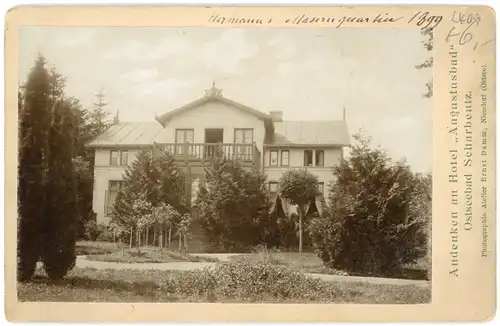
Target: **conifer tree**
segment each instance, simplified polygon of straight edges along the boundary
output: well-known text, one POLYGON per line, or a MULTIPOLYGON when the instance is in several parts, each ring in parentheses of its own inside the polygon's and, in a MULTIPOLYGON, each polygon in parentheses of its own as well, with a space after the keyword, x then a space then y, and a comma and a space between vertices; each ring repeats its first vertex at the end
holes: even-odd
POLYGON ((45 177, 47 149, 48 129, 50 118, 51 101, 48 95, 50 91, 50 82, 49 75, 45 67, 46 60, 40 54, 24 86, 23 104, 19 109, 20 126, 19 131, 18 200, 19 213, 18 236, 18 268, 17 273, 19 281, 26 281, 30 280, 34 272, 40 254, 41 236, 41 225, 44 216, 45 194, 45 177))
POLYGON ((48 173, 50 177, 46 185, 46 201, 43 231, 42 261, 49 277, 53 279, 61 279, 74 266, 75 260, 76 225, 77 213, 75 198, 76 194, 72 160, 74 147, 75 119, 70 102, 54 98, 54 109, 49 131, 48 173))
POLYGON ((269 200, 267 195, 266 178, 258 169, 246 170, 236 161, 225 159, 219 147, 216 154, 205 170, 206 174, 206 188, 200 190, 196 204, 200 213, 201 224, 210 241, 217 250, 244 250, 264 242, 266 233, 266 226, 268 222, 268 204, 269 200))
POLYGON ((356 144, 352 148, 351 156, 334 169, 335 182, 330 189, 328 207, 321 218, 316 220, 312 233, 315 246, 323 262, 332 268, 361 273, 371 273, 387 275, 404 264, 413 263, 427 253, 427 243, 428 217, 423 217, 421 213, 428 214, 422 209, 429 204, 430 198, 425 193, 423 182, 419 181, 404 162, 395 162, 381 149, 372 149, 370 139, 359 135, 355 135, 356 144))

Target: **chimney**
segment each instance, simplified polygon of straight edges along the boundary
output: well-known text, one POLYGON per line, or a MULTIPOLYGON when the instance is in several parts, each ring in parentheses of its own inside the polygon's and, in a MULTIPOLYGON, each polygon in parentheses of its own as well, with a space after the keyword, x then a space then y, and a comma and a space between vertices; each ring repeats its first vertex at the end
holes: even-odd
POLYGON ((269 114, 271 117, 273 122, 282 122, 283 120, 283 112, 281 111, 270 111, 269 114))

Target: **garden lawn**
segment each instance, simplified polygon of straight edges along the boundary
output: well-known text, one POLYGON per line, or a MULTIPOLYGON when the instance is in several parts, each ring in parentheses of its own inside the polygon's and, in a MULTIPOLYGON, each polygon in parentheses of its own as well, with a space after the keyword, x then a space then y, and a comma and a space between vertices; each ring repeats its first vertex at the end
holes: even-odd
MULTIPOLYGON (((256 273, 243 273, 239 266, 228 268, 225 264, 225 276, 231 277, 216 286, 222 291, 217 291, 213 296, 211 291, 203 291, 203 279, 207 280, 214 276, 218 277, 220 271, 210 276, 208 271, 185 272, 175 271, 143 270, 99 270, 87 268, 82 269, 76 268, 70 272, 64 281, 52 282, 45 278, 42 271, 37 271, 38 275, 37 279, 30 283, 18 284, 18 300, 23 301, 69 302, 234 302, 292 303, 311 302, 383 304, 413 304, 430 302, 430 288, 424 288, 408 285, 393 285, 354 283, 327 283, 310 279, 305 283, 301 281, 302 277, 294 272, 290 273, 285 271, 283 285, 287 291, 293 289, 298 284, 289 284, 286 277, 298 277, 300 284, 307 292, 310 286, 315 299, 307 298, 301 298, 301 290, 298 296, 282 299, 278 299, 274 293, 276 282, 269 279, 264 281, 257 290, 258 298, 246 295, 240 296, 226 290, 245 294, 245 291, 251 291, 256 284, 245 282, 234 288, 235 280, 245 280, 249 274, 260 275, 256 273), (190 295, 186 289, 193 291, 190 295), (330 293, 325 293, 325 288, 330 293)), ((257 264, 250 269, 257 271, 263 268, 261 264, 257 264)), ((275 273, 271 271, 275 267, 264 267, 268 272, 275 273)))
MULTIPOLYGON (((284 266, 306 273, 313 273, 339 275, 348 275, 344 271, 335 270, 325 266, 320 258, 314 253, 282 252, 262 251, 260 252, 230 256, 230 261, 249 261, 254 262, 267 261, 275 265, 284 266)), ((424 257, 414 265, 403 266, 404 267, 390 275, 365 275, 350 273, 351 276, 368 276, 394 278, 421 280, 427 279, 427 271, 430 267, 428 260, 424 257)))
POLYGON ((158 263, 181 262, 217 262, 217 258, 207 257, 203 257, 166 250, 161 251, 156 247, 142 247, 139 251, 135 248, 123 250, 113 243, 105 242, 78 241, 76 245, 76 251, 77 255, 86 255, 88 260, 122 263, 158 263))

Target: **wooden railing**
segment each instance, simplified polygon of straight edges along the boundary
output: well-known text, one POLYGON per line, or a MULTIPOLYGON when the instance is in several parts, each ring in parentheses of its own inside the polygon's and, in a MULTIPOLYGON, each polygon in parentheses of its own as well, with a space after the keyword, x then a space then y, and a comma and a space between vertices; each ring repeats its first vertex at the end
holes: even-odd
POLYGON ((226 144, 204 143, 169 143, 167 144, 157 144, 158 147, 166 151, 171 153, 179 159, 192 161, 195 160, 209 160, 217 155, 222 155, 227 159, 231 160, 236 159, 249 162, 253 162, 258 165, 260 161, 260 152, 254 144, 226 144))

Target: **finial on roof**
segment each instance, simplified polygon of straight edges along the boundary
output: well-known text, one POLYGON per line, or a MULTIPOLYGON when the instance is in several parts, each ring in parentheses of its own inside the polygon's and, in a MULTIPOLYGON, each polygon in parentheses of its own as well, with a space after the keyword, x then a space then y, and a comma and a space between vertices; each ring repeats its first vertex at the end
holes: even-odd
POLYGON ((344 104, 343 111, 343 121, 346 121, 346 109, 344 104))
POLYGON ((215 81, 213 81, 213 83, 212 88, 205 90, 205 96, 222 96, 222 89, 218 88, 216 88, 215 83, 215 81))

